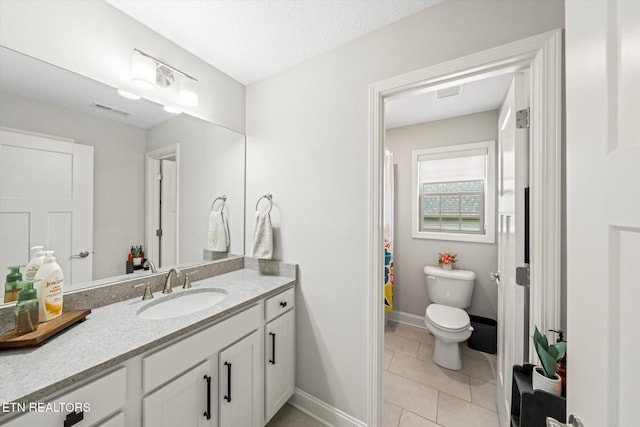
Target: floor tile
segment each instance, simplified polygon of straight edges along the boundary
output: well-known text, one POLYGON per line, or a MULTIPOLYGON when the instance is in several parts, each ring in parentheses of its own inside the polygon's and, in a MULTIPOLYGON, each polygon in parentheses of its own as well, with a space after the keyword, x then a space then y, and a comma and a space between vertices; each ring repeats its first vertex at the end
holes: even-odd
POLYGON ((419 341, 414 340, 392 333, 386 333, 384 339, 384 347, 393 351, 397 354, 400 353, 412 356, 415 358, 417 356, 420 343, 419 341))
POLYGON ((386 348, 384 350, 384 354, 383 369, 386 370, 388 369, 394 354, 394 351, 386 348))
POLYGON ((429 420, 423 418, 407 410, 403 410, 402 415, 400 421, 399 427, 438 427, 437 424, 429 420))
POLYGON ((437 423, 446 427, 498 427, 499 423, 498 414, 487 409, 450 395, 446 393, 440 392, 438 404, 438 412, 437 423))
POLYGON ((469 382, 469 376, 461 373, 443 368, 438 366, 433 362, 423 361, 416 358, 396 353, 394 356, 388 371, 436 389, 444 391, 467 401, 471 401, 471 394, 469 382))
POLYGON ((325 427, 325 425, 323 424, 299 410, 287 404, 285 404, 274 416, 265 427, 325 427))
POLYGON ((433 335, 425 328, 418 327, 397 322, 388 322, 385 330, 404 337, 423 342, 433 344, 435 339, 433 335))
POLYGON ((424 361, 432 361, 433 359, 434 344, 424 343, 426 342, 421 342, 420 345, 417 358, 424 361))
POLYGON ((497 413, 497 402, 496 386, 495 384, 471 377, 470 380, 471 393, 472 399, 471 398, 472 403, 493 411, 497 413))
POLYGON ((398 426, 402 412, 402 408, 396 405, 385 400, 383 407, 383 427, 398 427, 398 426))
POLYGON ((496 383, 496 369, 487 356, 483 353, 473 355, 465 354, 462 355, 462 367, 461 372, 473 377, 494 383, 496 383))
POLYGON ((384 400, 409 410, 423 417, 436 421, 438 395, 438 391, 433 388, 396 374, 385 372, 383 380, 384 388, 384 400))

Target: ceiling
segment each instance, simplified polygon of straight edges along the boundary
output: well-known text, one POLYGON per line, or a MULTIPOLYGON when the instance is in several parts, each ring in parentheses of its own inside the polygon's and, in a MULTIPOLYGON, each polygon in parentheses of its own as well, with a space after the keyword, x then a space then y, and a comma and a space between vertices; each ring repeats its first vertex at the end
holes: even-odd
POLYGON ((251 84, 330 50, 336 47, 443 1, 437 0, 214 0, 105 0, 110 4, 245 85, 251 84))

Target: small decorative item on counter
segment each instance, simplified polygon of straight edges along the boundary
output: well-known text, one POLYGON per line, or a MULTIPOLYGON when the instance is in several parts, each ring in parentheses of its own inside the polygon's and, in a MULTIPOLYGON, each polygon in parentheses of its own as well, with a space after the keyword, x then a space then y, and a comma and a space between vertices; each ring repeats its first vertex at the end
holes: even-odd
POLYGON ((142 245, 138 245, 140 246, 134 246, 132 247, 133 255, 133 262, 134 268, 138 269, 142 268, 142 264, 144 263, 144 253, 142 249, 142 245))
POLYGON ((22 275, 19 270, 23 266, 13 266, 9 267, 8 266, 9 272, 6 277, 5 289, 4 300, 5 303, 16 301, 18 293, 21 290, 18 285, 18 282, 22 280, 22 275))
POLYGON ((33 280, 38 270, 44 262, 44 246, 35 246, 31 248, 32 256, 25 270, 25 279, 29 280, 33 280))
POLYGON ((37 329, 39 322, 39 305, 37 295, 37 290, 33 288, 34 280, 25 280, 19 282, 22 290, 19 292, 15 309, 15 314, 17 334, 23 334, 31 332, 37 329))
POLYGON ((558 369, 558 362, 561 361, 566 353, 566 341, 559 341, 555 344, 548 344, 547 337, 540 333, 536 325, 533 339, 535 348, 542 365, 534 367, 532 374, 532 383, 533 389, 540 389, 556 395, 560 396, 562 391, 562 381, 560 377, 557 373, 558 369))
POLYGON ((457 260, 456 261, 457 254, 453 254, 453 255, 447 252, 443 253, 439 253, 439 258, 438 263, 443 269, 447 270, 451 270, 453 265, 457 260))
POLYGON ((53 255, 55 251, 45 251, 45 258, 44 263, 37 273, 35 279, 41 279, 37 286, 37 291, 39 303, 39 316, 40 322, 49 321, 61 315, 63 307, 63 272, 53 255))
POLYGON ((128 258, 128 263, 129 261, 132 265, 133 264, 134 258, 134 246, 131 246, 130 253, 129 251, 128 258))

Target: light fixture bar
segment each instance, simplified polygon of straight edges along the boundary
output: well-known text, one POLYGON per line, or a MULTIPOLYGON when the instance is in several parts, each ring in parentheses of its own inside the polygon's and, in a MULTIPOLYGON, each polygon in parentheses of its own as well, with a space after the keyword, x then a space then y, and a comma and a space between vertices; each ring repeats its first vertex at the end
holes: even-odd
POLYGON ((190 75, 170 65, 169 65, 162 61, 136 48, 134 48, 134 52, 149 58, 153 60, 157 63, 162 65, 170 69, 174 72, 178 73, 188 78, 197 82, 198 80, 190 75))

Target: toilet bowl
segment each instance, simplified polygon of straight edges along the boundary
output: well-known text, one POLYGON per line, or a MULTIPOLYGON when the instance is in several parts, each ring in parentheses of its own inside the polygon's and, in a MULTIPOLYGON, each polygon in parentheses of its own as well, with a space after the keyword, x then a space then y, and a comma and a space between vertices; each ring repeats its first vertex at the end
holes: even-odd
POLYGON ((464 309, 470 305, 473 291, 473 287, 476 276, 474 272, 462 270, 453 270, 449 271, 436 267, 426 266, 424 272, 426 277, 427 291, 431 303, 425 310, 425 325, 435 338, 435 344, 432 358, 435 363, 447 369, 458 370, 462 369, 462 362, 460 354, 459 343, 468 339, 473 331, 468 314, 464 309))

